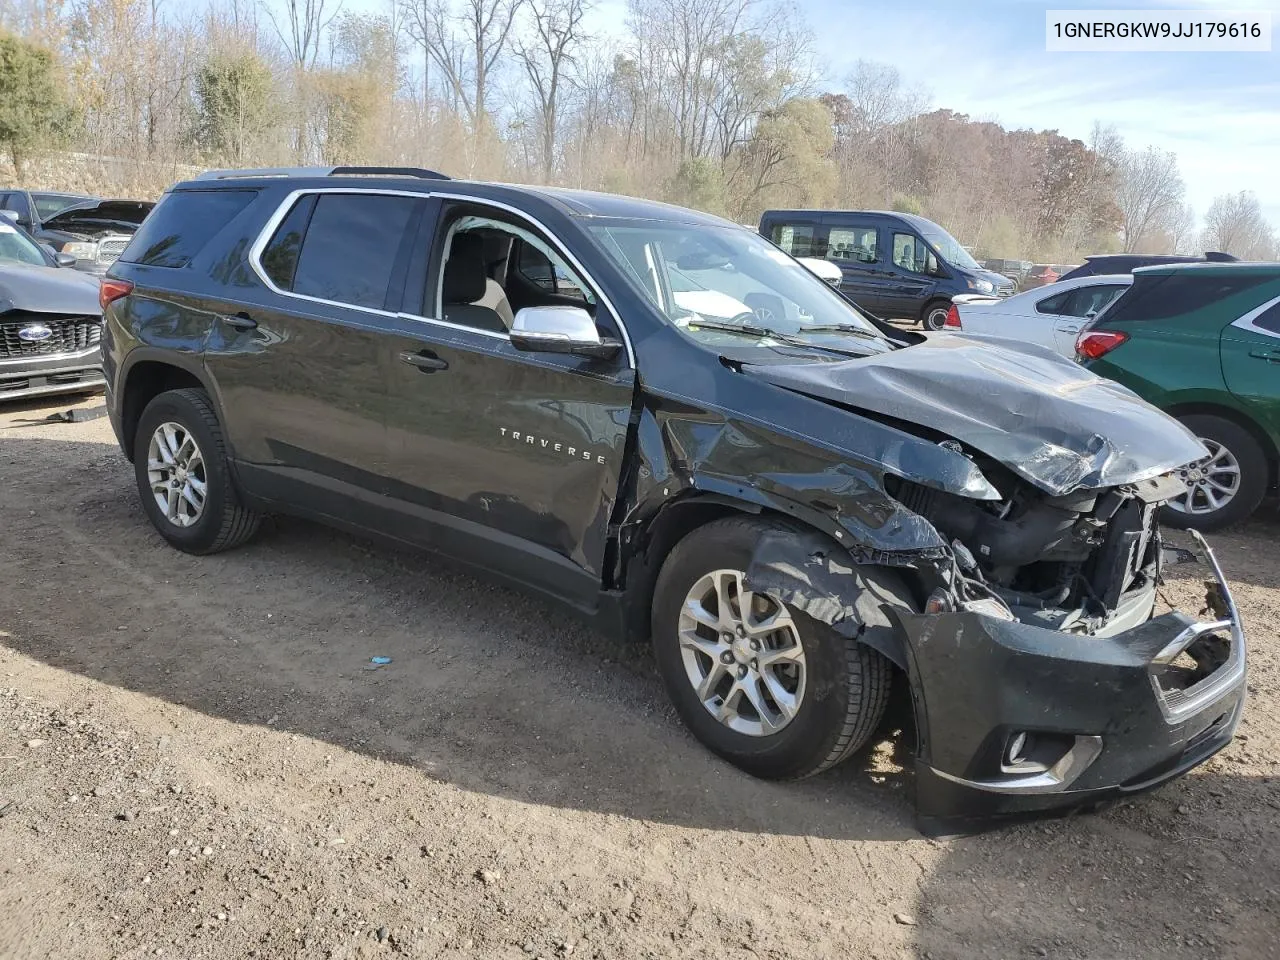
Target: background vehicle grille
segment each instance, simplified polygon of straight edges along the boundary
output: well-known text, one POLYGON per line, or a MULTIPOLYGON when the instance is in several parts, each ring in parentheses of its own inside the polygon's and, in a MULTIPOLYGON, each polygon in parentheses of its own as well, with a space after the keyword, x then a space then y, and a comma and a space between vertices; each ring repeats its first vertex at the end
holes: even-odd
POLYGON ((99 319, 92 317, 51 317, 36 313, 9 313, 0 318, 0 359, 46 356, 83 351, 99 344, 101 337, 101 325, 99 319), (40 324, 49 328, 52 332, 51 336, 42 341, 28 342, 19 338, 19 331, 34 324, 40 324))
POLYGON ((105 264, 115 262, 128 244, 128 238, 102 240, 98 245, 96 260, 98 263, 105 264))

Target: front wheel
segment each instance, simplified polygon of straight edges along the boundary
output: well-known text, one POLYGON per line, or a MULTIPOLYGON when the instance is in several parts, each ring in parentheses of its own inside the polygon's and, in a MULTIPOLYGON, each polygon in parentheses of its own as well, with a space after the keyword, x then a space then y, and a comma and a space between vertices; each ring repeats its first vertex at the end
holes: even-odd
POLYGON ((922 314, 922 324, 925 329, 932 331, 939 331, 944 329, 950 305, 948 301, 934 301, 927 305, 922 314))
POLYGON ((1181 469, 1180 474, 1187 486, 1187 493, 1166 505, 1163 517, 1165 523, 1175 528, 1211 531, 1247 518, 1255 511, 1265 494, 1269 478, 1269 467, 1265 451, 1249 431, 1234 422, 1211 415, 1188 415, 1180 418, 1181 422, 1199 438, 1209 452, 1208 458, 1181 469))
POLYGON ((203 390, 186 388, 163 393, 154 398, 143 411, 134 440, 134 464, 137 485, 144 510, 159 533, 173 546, 192 554, 209 554, 232 548, 248 540, 258 529, 261 516, 243 506, 232 482, 221 427, 211 400, 203 390))
POLYGON ((659 671, 680 717, 705 746, 750 774, 769 779, 797 779, 815 774, 839 763, 866 742, 884 714, 891 681, 891 665, 881 654, 767 595, 750 592, 744 581, 755 544, 770 525, 754 519, 730 518, 699 528, 678 544, 666 560, 656 586, 653 604, 653 643, 659 671))

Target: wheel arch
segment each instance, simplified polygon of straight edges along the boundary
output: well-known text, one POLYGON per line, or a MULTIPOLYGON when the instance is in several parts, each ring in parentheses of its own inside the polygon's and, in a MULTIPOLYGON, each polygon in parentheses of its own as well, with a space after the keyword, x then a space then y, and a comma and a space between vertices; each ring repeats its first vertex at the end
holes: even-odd
POLYGON ((1215 416, 1233 423, 1250 434, 1259 444, 1268 463, 1268 488, 1274 488, 1280 480, 1280 451, 1271 437, 1256 421, 1243 412, 1231 406, 1201 401, 1188 401, 1172 404, 1163 408, 1166 413, 1176 418, 1188 415, 1215 416))
MULTIPOLYGON (((793 565, 803 566, 807 558, 818 550, 843 558, 849 556, 847 547, 828 534, 792 514, 760 503, 717 493, 693 493, 663 504, 641 527, 626 558, 626 576, 627 640, 634 642, 646 642, 651 634, 651 610, 655 586, 663 565, 675 546, 699 529, 720 519, 736 516, 753 516, 783 524, 796 531, 789 548, 793 565)), ((904 640, 896 630, 878 630, 875 637, 860 635, 859 639, 883 654, 905 675, 908 668, 908 658, 904 640)), ((839 597, 850 605, 857 590, 850 577, 846 593, 843 581, 836 583, 829 577, 826 582, 830 592, 843 595, 839 597)), ((906 571, 890 571, 892 577, 905 580, 906 571)), ((911 589, 904 584, 904 593, 909 594, 911 589)), ((850 556, 848 561, 852 566, 855 562, 850 556)))
POLYGON ((170 390, 185 388, 203 389, 216 405, 216 399, 201 371, 195 370, 189 365, 175 362, 170 354, 159 357, 142 356, 133 360, 124 372, 119 402, 120 418, 120 443, 127 458, 132 462, 137 425, 148 403, 157 396, 170 390))

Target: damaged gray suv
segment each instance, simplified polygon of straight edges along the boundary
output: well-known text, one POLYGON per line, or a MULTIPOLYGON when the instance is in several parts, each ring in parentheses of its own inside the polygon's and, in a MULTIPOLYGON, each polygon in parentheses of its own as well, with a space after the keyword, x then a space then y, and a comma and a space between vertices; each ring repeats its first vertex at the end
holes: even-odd
POLYGON ((151 523, 177 549, 207 554, 248 541, 265 512, 292 513, 434 550, 568 606, 614 635, 648 639, 679 715, 708 748, 758 777, 803 778, 841 763, 876 732, 893 685, 901 685, 914 709, 916 806, 926 832, 961 832, 1006 817, 1095 803, 1157 785, 1190 770, 1230 742, 1243 708, 1246 639, 1216 561, 1207 619, 1153 611, 1166 553, 1156 521, 1161 505, 1183 492, 1176 469, 1206 456, 1196 437, 1131 393, 1049 352, 962 335, 928 340, 872 319, 767 241, 733 224, 680 208, 601 194, 454 181, 428 171, 355 169, 217 172, 170 189, 102 283, 110 415, 151 523))

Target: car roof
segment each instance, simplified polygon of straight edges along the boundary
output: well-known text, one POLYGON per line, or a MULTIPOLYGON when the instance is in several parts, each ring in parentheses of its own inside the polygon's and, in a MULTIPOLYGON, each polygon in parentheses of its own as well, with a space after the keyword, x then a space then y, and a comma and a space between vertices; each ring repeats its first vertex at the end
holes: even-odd
POLYGON ((185 181, 174 185, 171 190, 243 189, 247 186, 276 185, 282 183, 295 190, 396 190, 420 193, 437 193, 469 196, 482 201, 512 202, 523 198, 534 197, 554 206, 564 215, 585 218, 635 219, 702 224, 743 229, 740 225, 716 216, 661 202, 587 190, 422 176, 370 175, 350 176, 326 175, 322 172, 301 171, 297 174, 264 173, 255 176, 253 171, 245 171, 239 177, 228 171, 219 171, 218 176, 185 181))
POLYGON ((1274 274, 1280 277, 1280 262, 1270 261, 1206 261, 1169 263, 1140 267, 1133 272, 1137 276, 1150 276, 1187 274, 1192 275, 1206 274, 1228 276, 1263 274, 1274 274))
POLYGON ((879 210, 849 209, 812 209, 799 208, 795 209, 772 209, 764 211, 762 218, 785 215, 804 216, 831 216, 850 215, 883 217, 904 221, 916 226, 937 226, 934 222, 923 216, 902 212, 879 210))

